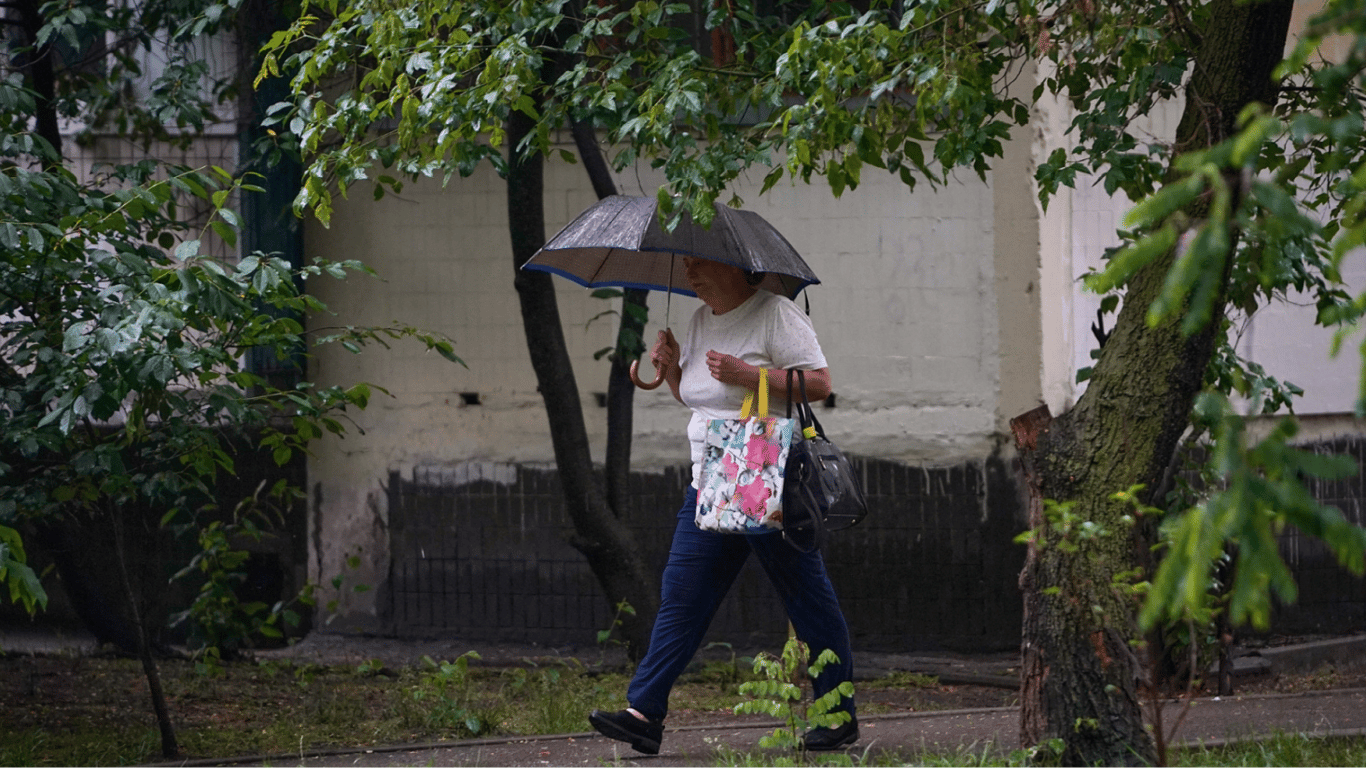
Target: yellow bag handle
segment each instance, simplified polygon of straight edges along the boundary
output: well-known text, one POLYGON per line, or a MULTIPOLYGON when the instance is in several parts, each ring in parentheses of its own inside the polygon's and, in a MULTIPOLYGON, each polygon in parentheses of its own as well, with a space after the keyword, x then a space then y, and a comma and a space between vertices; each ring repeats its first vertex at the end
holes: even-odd
MULTIPOLYGON (((766 369, 760 368, 759 385, 757 389, 758 397, 758 406, 755 413, 756 418, 768 418, 768 382, 766 369)), ((744 420, 750 417, 750 413, 755 401, 755 391, 748 391, 746 395, 740 414, 740 419, 744 420)))

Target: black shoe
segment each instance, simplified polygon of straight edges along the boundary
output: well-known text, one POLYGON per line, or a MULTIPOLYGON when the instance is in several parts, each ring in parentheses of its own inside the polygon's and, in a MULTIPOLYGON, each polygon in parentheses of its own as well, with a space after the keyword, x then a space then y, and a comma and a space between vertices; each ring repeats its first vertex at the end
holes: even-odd
POLYGON ((593 709, 588 718, 591 725, 600 733, 612 739, 628 742, 634 750, 651 755, 658 754, 664 728, 662 721, 642 720, 627 710, 608 713, 593 709))
POLYGON ((859 737, 858 726, 856 720, 851 720, 835 728, 821 727, 813 729, 805 734, 802 741, 803 749, 810 751, 830 751, 839 749, 855 743, 859 737))

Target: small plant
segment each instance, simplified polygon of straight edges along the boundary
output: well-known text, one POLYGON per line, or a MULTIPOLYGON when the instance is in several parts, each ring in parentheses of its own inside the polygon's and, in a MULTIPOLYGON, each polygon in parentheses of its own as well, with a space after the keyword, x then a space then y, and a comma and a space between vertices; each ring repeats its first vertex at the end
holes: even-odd
POLYGON ((838 655, 826 648, 809 668, 805 666, 809 656, 808 647, 794 636, 790 636, 779 659, 761 652, 754 660, 754 669, 762 678, 740 685, 740 693, 756 698, 734 706, 736 714, 763 714, 784 720, 787 725, 760 739, 759 745, 764 748, 782 748, 797 749, 801 747, 801 735, 811 728, 834 728, 850 720, 849 712, 831 711, 846 697, 853 697, 853 683, 846 681, 806 706, 802 706, 803 692, 801 684, 803 670, 812 679, 819 676, 827 665, 839 662, 838 655))
POLYGON ((928 689, 937 687, 940 679, 936 676, 906 671, 894 671, 881 678, 868 682, 868 687, 883 689, 928 689))
MULTIPOLYGON (((340 597, 343 587, 346 582, 346 570, 332 577, 330 583, 336 595, 326 603, 326 609, 328 616, 324 623, 330 624, 340 615, 339 611, 341 603, 340 597)), ((345 569, 358 572, 362 565, 361 554, 364 548, 357 546, 355 553, 347 556, 344 562, 345 569)), ((367 592, 371 587, 368 583, 358 582, 351 585, 351 591, 356 594, 367 592)))
POLYGON ((617 604, 615 613, 611 625, 607 628, 597 632, 597 642, 600 646, 619 645, 626 645, 625 641, 612 636, 618 632, 622 624, 623 615, 636 616, 636 610, 624 599, 617 604))
POLYGON ((385 668, 384 662, 380 659, 374 658, 365 661, 358 665, 355 671, 359 675, 363 677, 375 676, 384 672, 385 668))
POLYGON ((711 642, 703 649, 722 648, 729 652, 729 660, 716 660, 705 662, 699 676, 705 680, 715 680, 721 693, 737 692, 739 685, 752 675, 753 657, 739 657, 730 643, 724 642, 711 642))
POLYGON ((1061 759, 1066 745, 1063 739, 1057 738, 1052 738, 1028 748, 1017 749, 1011 752, 1008 761, 1008 766, 1048 766, 1061 765, 1061 759))
POLYGON ((490 733, 498 720, 476 706, 477 696, 469 678, 469 661, 481 659, 477 652, 470 651, 461 655, 453 662, 437 662, 429 656, 422 658, 426 673, 422 675, 418 686, 411 691, 411 699, 421 713, 421 719, 426 727, 461 730, 470 738, 490 733))
MULTIPOLYGON (((246 578, 246 568, 252 552, 239 546, 247 541, 258 542, 283 521, 281 509, 297 498, 297 491, 281 480, 267 491, 265 481, 237 505, 229 521, 214 521, 196 531, 199 550, 187 565, 172 577, 172 581, 202 577, 203 581, 188 608, 170 617, 172 626, 187 625, 191 647, 196 647, 196 669, 202 674, 219 677, 223 672, 223 660, 235 658, 243 648, 249 648, 260 638, 282 640, 284 627, 295 628, 302 622, 298 608, 313 606, 313 585, 307 585, 291 600, 277 602, 272 606, 260 601, 241 600, 238 590, 246 578)), ((196 529, 193 522, 174 522, 181 510, 175 509, 163 516, 162 524, 184 531, 196 529)))

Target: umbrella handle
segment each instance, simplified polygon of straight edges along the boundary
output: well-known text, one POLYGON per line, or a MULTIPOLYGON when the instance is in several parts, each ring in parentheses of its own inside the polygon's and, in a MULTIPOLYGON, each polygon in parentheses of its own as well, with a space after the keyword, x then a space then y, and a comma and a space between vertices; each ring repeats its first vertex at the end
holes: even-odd
POLYGON ((640 360, 635 360, 630 367, 630 377, 633 383, 642 390, 652 390, 657 388, 665 381, 665 372, 663 366, 657 366, 656 370, 657 372, 656 379, 652 382, 648 383, 641 380, 638 374, 639 364, 640 360))

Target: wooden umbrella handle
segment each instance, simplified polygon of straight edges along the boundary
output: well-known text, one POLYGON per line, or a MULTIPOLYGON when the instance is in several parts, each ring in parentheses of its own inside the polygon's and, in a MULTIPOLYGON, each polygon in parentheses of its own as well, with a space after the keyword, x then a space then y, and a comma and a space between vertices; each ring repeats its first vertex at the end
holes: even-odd
POLYGON ((630 367, 630 377, 633 383, 642 390, 652 390, 657 388, 665 381, 665 373, 664 366, 660 365, 656 366, 657 375, 655 381, 648 383, 643 381, 639 378, 638 371, 640 360, 635 360, 630 367))

